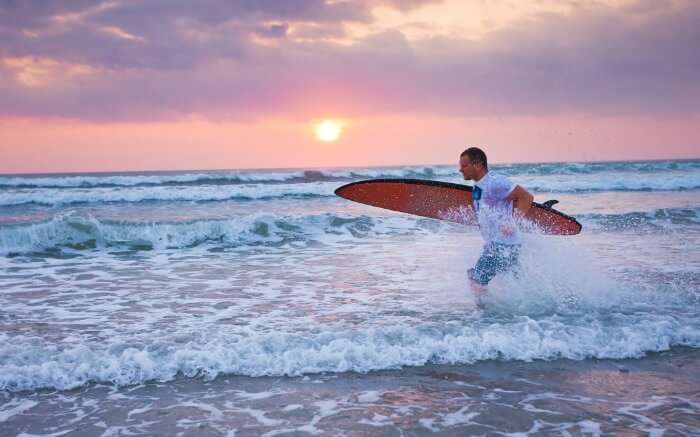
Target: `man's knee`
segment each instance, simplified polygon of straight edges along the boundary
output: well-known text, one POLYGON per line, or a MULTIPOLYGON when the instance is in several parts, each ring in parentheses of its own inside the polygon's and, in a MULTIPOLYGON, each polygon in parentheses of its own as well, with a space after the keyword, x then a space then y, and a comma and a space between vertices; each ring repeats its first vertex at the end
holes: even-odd
POLYGON ((468 277, 471 283, 479 286, 484 287, 489 283, 491 278, 487 271, 485 272, 477 267, 478 268, 472 268, 468 270, 468 277))

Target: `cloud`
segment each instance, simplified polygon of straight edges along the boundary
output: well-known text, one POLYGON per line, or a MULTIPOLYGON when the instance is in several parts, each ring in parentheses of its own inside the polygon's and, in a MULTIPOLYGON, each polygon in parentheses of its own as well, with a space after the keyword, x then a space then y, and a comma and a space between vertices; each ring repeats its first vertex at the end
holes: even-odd
POLYGON ((286 23, 280 23, 278 24, 270 24, 259 26, 256 32, 259 36, 270 38, 282 38, 286 36, 290 26, 286 23))
POLYGON ((373 2, 368 2, 370 6, 386 6, 395 8, 402 11, 407 11, 431 4, 439 4, 443 3, 443 0, 380 0, 373 2))
POLYGON ((283 0, 204 0, 193 3, 187 0, 108 0, 98 3, 80 0, 47 2, 38 0, 0 2, 0 56, 24 57, 29 56, 57 58, 61 60, 110 68, 150 68, 155 69, 190 68, 206 60, 241 57, 250 43, 250 35, 255 34, 267 37, 284 37, 291 23, 303 25, 313 24, 327 28, 334 26, 336 33, 344 34, 343 23, 373 21, 372 10, 376 5, 387 4, 401 10, 412 9, 436 0, 283 0))
POLYGON ((60 16, 75 15, 94 6, 95 2, 88 0, 58 0, 54 1, 34 0, 9 0, 0 2, 0 28, 5 30, 30 29, 45 25, 52 17, 60 16))
POLYGON ((43 2, 30 3, 38 12, 31 17, 24 5, 13 12, 18 22, 7 26, 5 14, 0 25, 7 38, 0 41, 0 56, 13 62, 0 62, 0 75, 9 79, 0 84, 0 113, 8 115, 71 117, 96 120, 161 119, 197 114, 215 118, 327 113, 366 115, 376 113, 428 113, 454 116, 564 113, 674 115, 700 112, 700 57, 696 52, 700 34, 700 3, 691 0, 639 2, 623 7, 585 5, 570 14, 547 13, 515 22, 478 40, 441 37, 409 41, 397 30, 378 33, 342 46, 328 40, 343 36, 344 22, 372 22, 371 8, 379 4, 402 8, 417 8, 427 1, 327 2, 319 0, 205 2, 194 5, 183 0, 154 0, 145 2, 108 2, 90 6, 72 2, 57 2, 50 7, 43 2), (27 84, 32 71, 40 71, 44 80, 27 84))

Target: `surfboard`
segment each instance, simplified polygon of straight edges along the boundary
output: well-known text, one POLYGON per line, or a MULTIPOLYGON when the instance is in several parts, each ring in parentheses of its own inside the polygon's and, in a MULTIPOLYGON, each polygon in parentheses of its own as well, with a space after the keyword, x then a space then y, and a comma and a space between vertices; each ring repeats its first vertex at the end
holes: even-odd
MULTIPOLYGON (((374 179, 355 182, 344 185, 335 190, 335 194, 349 200, 385 209, 469 225, 476 223, 472 202, 472 186, 436 181, 412 179, 374 179)), ((524 231, 538 232, 550 235, 575 235, 581 232, 582 226, 576 219, 552 208, 559 201, 552 200, 542 203, 533 202, 526 216, 526 223, 520 224, 524 231)))

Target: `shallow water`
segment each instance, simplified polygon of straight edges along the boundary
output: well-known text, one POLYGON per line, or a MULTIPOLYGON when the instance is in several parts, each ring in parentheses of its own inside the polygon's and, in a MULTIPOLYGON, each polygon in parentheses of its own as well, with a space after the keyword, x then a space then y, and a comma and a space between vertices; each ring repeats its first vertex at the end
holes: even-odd
POLYGON ((69 391, 42 391, 27 393, 0 393, 0 434, 47 435, 376 435, 518 435, 697 435, 700 429, 700 350, 676 348, 669 352, 651 355, 645 359, 517 362, 487 361, 462 366, 432 365, 367 373, 333 373, 300 377, 265 377, 227 376, 208 381, 181 377, 168 383, 149 383, 132 386, 92 385, 69 391))
MULTIPOLYGON (((527 234, 519 270, 494 279, 482 310, 476 308, 464 274, 479 255, 481 243, 477 229, 357 205, 333 196, 333 190, 343 183, 367 177, 416 177, 459 182, 452 167, 243 172, 218 172, 0 177, 0 390, 5 400, 0 419, 16 431, 35 409, 48 408, 41 396, 73 403, 92 400, 95 413, 117 408, 108 397, 133 390, 148 400, 144 385, 166 391, 231 390, 221 377, 255 385, 278 380, 293 387, 291 397, 310 378, 370 381, 367 372, 415 366, 405 377, 420 386, 419 370, 455 366, 463 373, 489 359, 513 371, 525 361, 562 359, 587 360, 582 372, 595 368, 591 359, 622 360, 679 347, 677 354, 695 356, 700 337, 700 161, 588 164, 567 163, 503 166, 499 169, 533 191, 537 201, 559 198, 558 208, 583 222, 583 234, 571 238, 527 234)), ((418 430, 450 430, 453 411, 447 408, 414 423, 418 430)), ((596 428, 584 420, 582 425, 543 429, 585 433, 596 428)), ((140 432, 171 426, 165 416, 140 432)), ((308 414, 314 403, 306 400, 295 414, 308 414)), ((537 392, 524 387, 516 405, 537 392)), ((110 432, 131 420, 116 416, 110 432)), ((64 425, 88 422, 67 417, 57 420, 64 425)), ((284 419, 277 419, 271 430, 288 427, 284 419)), ((688 400, 697 403, 696 384, 688 400)))

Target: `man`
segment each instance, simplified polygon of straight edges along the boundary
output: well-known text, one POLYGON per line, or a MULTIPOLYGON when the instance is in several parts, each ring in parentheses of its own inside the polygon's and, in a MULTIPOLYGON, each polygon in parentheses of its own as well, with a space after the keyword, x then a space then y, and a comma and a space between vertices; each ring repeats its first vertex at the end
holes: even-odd
POLYGON ((459 164, 464 180, 474 180, 474 188, 472 194, 473 206, 478 224, 485 243, 482 253, 475 266, 468 271, 471 289, 477 294, 477 301, 480 306, 480 294, 486 291, 486 286, 497 273, 509 271, 517 265, 521 244, 517 222, 528 212, 534 197, 522 187, 513 183, 506 177, 488 169, 487 157, 483 150, 471 146, 461 154, 459 164))

